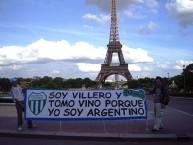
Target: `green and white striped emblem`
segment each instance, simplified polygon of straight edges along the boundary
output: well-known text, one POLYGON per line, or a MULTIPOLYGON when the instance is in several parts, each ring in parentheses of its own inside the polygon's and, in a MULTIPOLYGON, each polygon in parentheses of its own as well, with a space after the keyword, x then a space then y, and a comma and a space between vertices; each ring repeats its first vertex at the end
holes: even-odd
POLYGON ((29 107, 31 111, 34 115, 38 115, 43 110, 45 106, 47 97, 45 93, 41 92, 42 93, 36 93, 32 92, 29 96, 28 101, 29 107))

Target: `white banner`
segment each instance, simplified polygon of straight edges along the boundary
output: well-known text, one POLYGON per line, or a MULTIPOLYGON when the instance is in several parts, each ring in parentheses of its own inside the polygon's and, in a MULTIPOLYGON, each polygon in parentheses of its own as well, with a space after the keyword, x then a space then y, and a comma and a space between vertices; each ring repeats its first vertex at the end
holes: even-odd
POLYGON ((146 97, 145 96, 144 90, 140 89, 115 90, 72 90, 54 90, 32 89, 27 89, 26 92, 25 103, 26 105, 25 118, 35 120, 33 119, 56 120, 86 120, 91 119, 95 120, 100 119, 102 120, 107 119, 147 119, 146 97))

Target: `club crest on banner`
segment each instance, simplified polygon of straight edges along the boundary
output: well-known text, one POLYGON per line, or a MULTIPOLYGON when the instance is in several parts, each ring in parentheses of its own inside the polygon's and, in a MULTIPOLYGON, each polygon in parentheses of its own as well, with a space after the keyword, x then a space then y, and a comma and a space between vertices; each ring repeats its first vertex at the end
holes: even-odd
POLYGON ((47 97, 45 93, 44 92, 38 93, 32 92, 29 96, 28 100, 28 104, 31 111, 34 115, 38 115, 44 108, 46 104, 46 101, 47 97))
POLYGON ((125 97, 130 96, 141 98, 143 101, 145 98, 145 94, 144 90, 140 89, 137 90, 133 89, 125 89, 124 91, 123 89, 123 94, 125 97))

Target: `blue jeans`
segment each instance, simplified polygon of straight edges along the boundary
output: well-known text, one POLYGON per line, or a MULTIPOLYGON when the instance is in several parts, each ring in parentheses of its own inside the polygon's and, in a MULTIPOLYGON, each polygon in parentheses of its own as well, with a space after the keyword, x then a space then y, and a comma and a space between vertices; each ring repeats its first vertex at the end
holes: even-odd
MULTIPOLYGON (((24 108, 18 103, 16 103, 17 116, 18 120, 18 127, 21 126, 22 126, 23 122, 23 116, 24 108)), ((32 121, 30 120, 28 120, 28 127, 32 126, 32 121)), ((22 101, 20 101, 21 105, 22 103, 24 107, 24 102, 22 101)))

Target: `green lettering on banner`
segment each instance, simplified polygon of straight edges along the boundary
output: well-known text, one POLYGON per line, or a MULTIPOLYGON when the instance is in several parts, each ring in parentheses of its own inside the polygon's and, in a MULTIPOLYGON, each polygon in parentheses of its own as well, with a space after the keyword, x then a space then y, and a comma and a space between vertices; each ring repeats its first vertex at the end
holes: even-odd
POLYGON ((145 94, 143 90, 138 90, 130 89, 126 89, 128 90, 123 90, 123 95, 125 96, 129 96, 138 97, 144 100, 145 98, 145 94))

